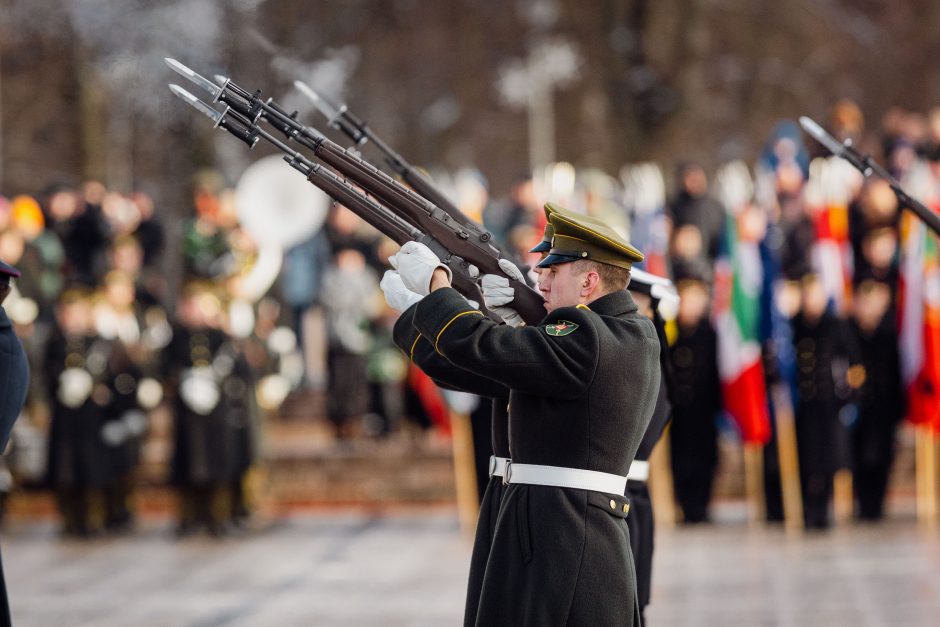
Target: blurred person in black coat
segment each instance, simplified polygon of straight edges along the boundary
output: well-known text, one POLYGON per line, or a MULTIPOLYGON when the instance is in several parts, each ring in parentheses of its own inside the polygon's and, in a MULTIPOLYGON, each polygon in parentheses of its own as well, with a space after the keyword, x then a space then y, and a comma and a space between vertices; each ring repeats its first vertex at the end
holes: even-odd
POLYGON ((722 406, 721 386, 717 363, 717 335, 708 317, 709 295, 707 286, 701 281, 685 280, 678 284, 680 303, 677 319, 678 335, 670 349, 672 384, 673 418, 669 434, 675 498, 679 503, 685 523, 698 523, 708 521, 708 510, 718 458, 716 417, 722 406))
POLYGON ((878 281, 866 281, 858 286, 855 297, 851 329, 859 348, 865 376, 858 393, 858 414, 852 434, 853 485, 856 499, 856 515, 863 520, 877 520, 882 518, 889 473, 894 459, 896 430, 905 411, 905 396, 903 392, 895 312, 892 306, 892 287, 878 281))
MULTIPOLYGON (((2 390, 0 397, 0 452, 5 449, 14 423, 19 415, 26 397, 29 378, 29 372, 26 355, 20 342, 14 333, 11 323, 2 307, 2 303, 10 292, 10 280, 19 276, 19 271, 0 260, 0 383, 2 390)), ((11 624, 9 608, 1 562, 0 564, 0 623, 7 625, 11 624)))
POLYGON ((179 305, 179 322, 173 327, 173 337, 167 351, 168 385, 174 395, 174 442, 170 482, 181 495, 177 534, 184 535, 204 525, 212 535, 225 535, 232 517, 232 485, 247 464, 240 456, 244 451, 241 438, 246 417, 240 408, 245 399, 253 390, 246 382, 247 364, 222 329, 222 303, 209 283, 190 282, 184 288, 179 305))
POLYGON ((708 195, 708 181, 704 169, 696 163, 687 162, 679 166, 677 175, 679 187, 677 193, 667 206, 667 214, 672 222, 673 238, 682 233, 684 227, 693 227, 699 234, 701 239, 700 243, 701 255, 709 264, 716 258, 724 226, 725 210, 722 204, 708 195))
POLYGON ((55 492, 67 535, 87 536, 102 531, 104 522, 102 491, 110 476, 109 460, 102 435, 104 423, 104 409, 110 401, 110 395, 107 366, 113 346, 111 341, 95 336, 90 294, 79 288, 69 288, 62 293, 56 312, 57 324, 47 345, 43 367, 51 408, 47 481, 55 492))
POLYGON ((810 274, 803 277, 800 309, 793 321, 793 338, 796 349, 797 371, 797 398, 795 406, 795 422, 805 526, 811 529, 822 529, 830 526, 829 503, 833 488, 833 477, 836 470, 850 466, 849 434, 841 416, 842 408, 851 401, 854 389, 860 385, 864 376, 857 350, 846 323, 830 310, 827 296, 817 276, 810 274))

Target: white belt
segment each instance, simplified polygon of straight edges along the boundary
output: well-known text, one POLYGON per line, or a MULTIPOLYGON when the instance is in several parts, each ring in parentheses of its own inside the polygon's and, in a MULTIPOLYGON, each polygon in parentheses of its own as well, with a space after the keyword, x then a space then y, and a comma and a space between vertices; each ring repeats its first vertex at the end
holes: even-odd
POLYGON ((627 477, 628 480, 637 481, 647 481, 649 476, 649 462, 641 460, 634 460, 631 465, 627 477))
POLYGON ((623 476, 589 470, 552 466, 510 463, 507 466, 503 480, 504 484, 529 484, 573 488, 596 491, 613 494, 624 495, 627 478, 623 476))
POLYGON ((491 478, 494 476, 505 477, 506 467, 509 461, 509 458, 491 456, 489 464, 489 477, 491 478))

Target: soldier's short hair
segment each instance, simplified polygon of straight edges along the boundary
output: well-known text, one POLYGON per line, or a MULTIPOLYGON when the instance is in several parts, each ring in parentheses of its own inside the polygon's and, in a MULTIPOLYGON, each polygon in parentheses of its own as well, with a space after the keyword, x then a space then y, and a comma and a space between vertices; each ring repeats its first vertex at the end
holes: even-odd
POLYGON ((578 265, 577 271, 582 272, 595 271, 599 276, 605 289, 612 291, 618 291, 626 288, 629 283, 630 277, 630 270, 625 268, 599 262, 588 259, 584 259, 573 262, 578 265))

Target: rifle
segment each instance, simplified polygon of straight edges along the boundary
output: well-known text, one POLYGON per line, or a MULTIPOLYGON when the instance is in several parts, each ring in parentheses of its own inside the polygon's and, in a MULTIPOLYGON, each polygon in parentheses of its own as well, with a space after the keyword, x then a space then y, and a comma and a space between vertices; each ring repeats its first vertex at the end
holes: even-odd
MULTIPOLYGON (((479 289, 471 275, 470 264, 475 265, 481 273, 503 273, 497 264, 502 254, 490 241, 489 234, 476 224, 471 230, 450 213, 403 185, 360 157, 353 149, 344 149, 327 138, 320 132, 297 121, 297 112, 289 114, 270 98, 262 100, 261 91, 249 92, 222 76, 221 86, 212 82, 172 59, 165 59, 171 68, 212 94, 213 101, 225 104, 225 110, 219 111, 178 86, 169 86, 173 92, 251 148, 262 138, 284 152, 286 161, 329 195, 352 210, 374 227, 400 244, 409 239, 424 242, 454 273, 454 287, 469 298, 482 302, 479 289), (258 126, 262 119, 288 139, 300 144, 331 168, 315 163, 258 126), (356 186, 352 186, 340 176, 344 176, 356 186)), ((542 296, 525 284, 509 278, 516 294, 514 306, 527 324, 537 324, 545 315, 542 296)))
POLYGON ((370 127, 360 118, 352 113, 345 104, 336 106, 318 94, 304 82, 295 79, 294 86, 312 101, 317 110, 326 118, 329 125, 342 132, 353 141, 357 148, 370 141, 384 155, 387 163, 400 177, 420 194, 459 221, 466 228, 479 231, 483 241, 488 241, 492 236, 464 214, 445 197, 421 171, 410 164, 372 131, 370 127))

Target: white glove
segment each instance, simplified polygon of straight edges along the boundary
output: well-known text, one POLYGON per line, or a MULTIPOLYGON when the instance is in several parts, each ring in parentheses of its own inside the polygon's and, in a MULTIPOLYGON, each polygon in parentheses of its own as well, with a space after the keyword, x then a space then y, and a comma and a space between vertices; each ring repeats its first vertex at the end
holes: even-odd
POLYGON ((394 270, 387 270, 380 283, 386 301, 391 308, 399 312, 403 312, 414 304, 422 299, 422 296, 411 291, 406 288, 399 273, 394 270))
POLYGON ((430 284, 434 271, 438 268, 444 269, 448 275, 449 280, 452 280, 452 273, 426 245, 414 241, 410 241, 405 243, 397 253, 389 258, 389 262, 399 273, 405 288, 422 296, 428 295, 430 288, 430 284))
MULTIPOLYGON (((513 327, 522 325, 523 321, 516 310, 505 306, 514 300, 514 289, 510 286, 508 278, 499 275, 487 274, 481 278, 481 287, 485 306, 501 317, 506 324, 513 327)), ((508 275, 514 279, 524 282, 524 278, 521 272, 516 266, 506 259, 500 259, 498 263, 500 268, 508 275)))

